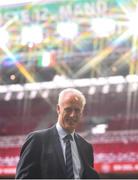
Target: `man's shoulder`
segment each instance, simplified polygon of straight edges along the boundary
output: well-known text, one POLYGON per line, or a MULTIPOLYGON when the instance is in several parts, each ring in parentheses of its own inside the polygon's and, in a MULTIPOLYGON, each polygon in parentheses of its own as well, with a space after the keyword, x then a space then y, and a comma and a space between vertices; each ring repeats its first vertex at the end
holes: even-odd
POLYGON ((76 138, 80 141, 85 144, 90 145, 90 144, 83 136, 78 133, 75 133, 76 138))
POLYGON ((50 128, 38 130, 30 132, 27 136, 28 138, 32 137, 35 138, 40 137, 40 138, 45 136, 46 137, 50 135, 51 134, 53 134, 51 133, 55 131, 55 125, 51 127, 50 128))
POLYGON ((29 147, 31 150, 33 147, 38 150, 39 149, 41 149, 43 143, 44 145, 45 143, 48 144, 54 137, 54 135, 53 135, 55 131, 56 128, 54 126, 52 127, 47 129, 39 130, 34 131, 29 133, 26 138, 22 147, 22 151, 27 147, 29 147))

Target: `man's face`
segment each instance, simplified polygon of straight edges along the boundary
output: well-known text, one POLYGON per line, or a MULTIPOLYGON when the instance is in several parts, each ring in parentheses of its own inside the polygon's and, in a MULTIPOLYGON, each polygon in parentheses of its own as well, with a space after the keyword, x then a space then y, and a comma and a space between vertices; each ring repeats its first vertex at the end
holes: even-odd
POLYGON ((59 105, 57 105, 58 120, 60 124, 62 127, 63 128, 67 131, 71 133, 72 132, 73 132, 81 118, 81 117, 83 110, 82 103, 78 97, 74 95, 68 94, 70 95, 66 95, 62 100, 61 104, 59 105))

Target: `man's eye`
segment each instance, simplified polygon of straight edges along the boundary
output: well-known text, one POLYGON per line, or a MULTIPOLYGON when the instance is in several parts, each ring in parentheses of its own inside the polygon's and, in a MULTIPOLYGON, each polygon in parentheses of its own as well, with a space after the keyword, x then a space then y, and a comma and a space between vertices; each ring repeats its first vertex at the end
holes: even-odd
POLYGON ((69 113, 70 112, 75 111, 77 113, 81 112, 80 111, 80 109, 76 109, 66 108, 65 111, 69 113))
POLYGON ((67 112, 71 112, 71 109, 70 108, 66 108, 65 111, 67 112))
POLYGON ((79 113, 80 111, 80 109, 75 109, 75 112, 79 113))

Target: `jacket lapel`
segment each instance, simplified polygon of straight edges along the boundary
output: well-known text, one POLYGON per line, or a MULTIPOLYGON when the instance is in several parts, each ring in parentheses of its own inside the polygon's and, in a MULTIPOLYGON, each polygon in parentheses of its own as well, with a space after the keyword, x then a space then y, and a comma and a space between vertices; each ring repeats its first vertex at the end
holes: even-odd
POLYGON ((64 173, 65 175, 65 163, 62 149, 59 137, 56 127, 56 125, 53 129, 54 137, 54 142, 55 140, 54 146, 56 151, 54 152, 57 154, 59 162, 64 173))
POLYGON ((84 165, 85 163, 85 159, 84 155, 85 153, 83 149, 83 145, 80 144, 80 141, 78 135, 76 133, 74 134, 75 142, 76 142, 78 151, 81 159, 83 163, 84 165))
POLYGON ((85 150, 84 149, 84 145, 81 141, 78 135, 75 133, 75 136, 74 136, 76 144, 77 144, 78 151, 82 162, 83 170, 82 176, 83 176, 86 170, 89 169, 89 165, 87 161, 85 156, 86 154, 85 150))

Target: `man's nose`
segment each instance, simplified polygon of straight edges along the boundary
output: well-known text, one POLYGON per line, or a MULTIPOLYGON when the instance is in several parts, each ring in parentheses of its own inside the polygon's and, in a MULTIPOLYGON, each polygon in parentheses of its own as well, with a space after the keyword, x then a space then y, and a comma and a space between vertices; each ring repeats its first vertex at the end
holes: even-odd
POLYGON ((70 114, 71 117, 75 116, 76 114, 75 110, 72 110, 70 114))

